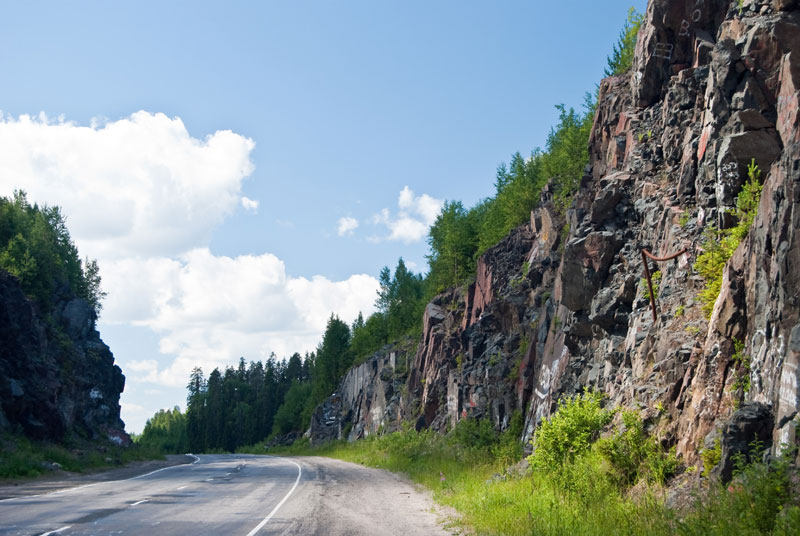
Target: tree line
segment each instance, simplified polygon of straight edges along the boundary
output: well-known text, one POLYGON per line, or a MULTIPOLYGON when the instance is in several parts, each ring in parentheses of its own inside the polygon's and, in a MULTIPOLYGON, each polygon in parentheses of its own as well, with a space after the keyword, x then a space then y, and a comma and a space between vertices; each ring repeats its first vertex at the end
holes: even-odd
POLYGON ((0 268, 16 277, 27 296, 35 302, 43 313, 49 314, 60 299, 83 298, 99 313, 105 293, 101 289, 101 280, 96 260, 81 260, 66 225, 66 220, 59 207, 31 205, 24 191, 18 190, 10 198, 0 197, 0 268))

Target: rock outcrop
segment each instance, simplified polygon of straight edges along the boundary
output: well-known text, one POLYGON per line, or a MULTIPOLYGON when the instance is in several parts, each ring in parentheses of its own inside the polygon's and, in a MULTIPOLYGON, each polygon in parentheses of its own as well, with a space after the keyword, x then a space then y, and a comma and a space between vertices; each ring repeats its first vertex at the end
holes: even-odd
POLYGON ((554 410, 558 399, 590 387, 604 391, 615 405, 638 409, 664 444, 675 445, 688 464, 698 463, 700 450, 719 439, 725 452, 733 452, 757 438, 775 453, 797 444, 800 402, 800 174, 800 3, 788 0, 731 2, 718 0, 650 0, 638 39, 632 71, 602 80, 590 143, 590 164, 570 208, 562 216, 545 196, 528 223, 518 228, 480 258, 474 285, 438 296, 426 308, 421 338, 403 390, 394 385, 378 405, 363 404, 380 390, 386 356, 377 356, 365 372, 349 374, 321 414, 329 432, 349 417, 352 438, 376 431, 375 422, 391 429, 406 421, 443 431, 464 417, 488 417, 502 430, 514 410, 525 414, 524 441, 530 438, 537 424, 554 410), (759 168, 764 186, 755 223, 726 266, 721 291, 709 320, 704 316, 698 297, 706 282, 693 270, 708 228, 728 229, 737 223, 731 211, 753 161, 759 168), (654 322, 643 277, 643 248, 660 257, 687 250, 673 260, 649 263, 661 274, 654 322))
POLYGON ((58 302, 51 315, 43 316, 24 294, 16 278, 0 269, 0 432, 21 432, 32 438, 56 440, 73 433, 85 438, 109 440, 118 444, 128 444, 130 440, 120 419, 119 399, 125 380, 110 351, 94 328, 96 315, 91 306, 83 300, 68 297, 58 302))

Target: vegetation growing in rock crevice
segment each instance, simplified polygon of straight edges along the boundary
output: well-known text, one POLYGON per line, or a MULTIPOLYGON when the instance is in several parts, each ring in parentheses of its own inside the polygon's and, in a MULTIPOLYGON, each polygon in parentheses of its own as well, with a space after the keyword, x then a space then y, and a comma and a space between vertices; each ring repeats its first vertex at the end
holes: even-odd
POLYGON ((748 180, 744 185, 737 197, 734 213, 738 221, 733 228, 721 230, 712 225, 706 232, 706 237, 702 245, 704 252, 698 256, 694 266, 697 271, 704 279, 706 284, 700 295, 700 299, 703 305, 703 311, 707 318, 711 316, 715 303, 721 291, 724 267, 742 241, 747 235, 756 217, 762 188, 760 180, 761 172, 753 159, 748 167, 748 180))

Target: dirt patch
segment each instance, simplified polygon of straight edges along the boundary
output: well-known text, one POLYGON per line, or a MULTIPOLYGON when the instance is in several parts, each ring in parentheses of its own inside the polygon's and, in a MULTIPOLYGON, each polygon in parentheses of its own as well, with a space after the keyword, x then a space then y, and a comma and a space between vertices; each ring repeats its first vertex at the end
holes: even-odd
POLYGON ((194 462, 194 458, 186 455, 167 455, 165 460, 136 461, 121 467, 88 474, 59 471, 31 479, 7 480, 0 480, 0 500, 18 497, 43 494, 97 482, 124 480, 166 467, 194 462))

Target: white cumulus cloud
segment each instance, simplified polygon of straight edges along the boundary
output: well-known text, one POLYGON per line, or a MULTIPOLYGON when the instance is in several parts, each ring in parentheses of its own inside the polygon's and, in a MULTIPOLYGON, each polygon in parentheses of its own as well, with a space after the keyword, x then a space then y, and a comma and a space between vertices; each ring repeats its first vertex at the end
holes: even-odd
POLYGON ((121 120, 86 126, 60 120, 54 122, 43 116, 0 117, 0 195, 8 195, 17 188, 26 190, 31 200, 60 205, 67 216, 71 235, 80 245, 82 254, 102 259, 135 256, 172 256, 207 244, 211 231, 244 200, 241 195, 242 180, 254 170, 250 157, 255 142, 231 131, 218 131, 201 139, 191 137, 181 119, 141 111, 121 120))
POLYGON ((245 196, 242 196, 240 201, 243 208, 251 212, 257 212, 259 205, 259 201, 251 199, 245 196))
POLYGON ((337 232, 339 236, 352 235, 355 229, 358 227, 359 223, 357 219, 352 217, 343 217, 338 220, 337 232))
MULTIPOLYGON (((279 357, 315 349, 331 312, 349 322, 361 311, 370 314, 378 287, 377 279, 358 274, 338 282, 323 277, 299 278, 290 276, 282 260, 268 253, 231 257, 216 255, 208 248, 212 231, 235 210, 257 211, 259 202, 242 195, 242 184, 254 169, 251 159, 254 141, 230 131, 218 131, 202 138, 191 136, 180 119, 142 111, 117 121, 94 121, 88 126, 41 116, 0 117, 0 195, 8 196, 16 189, 25 189, 31 202, 61 206, 80 254, 98 258, 104 290, 108 292, 100 325, 146 327, 157 335, 159 355, 126 355, 125 348, 112 348, 129 374, 127 390, 145 391, 158 384, 180 401, 190 370, 199 365, 206 371, 235 362, 240 356, 256 360, 275 352, 279 357)), ((165 404, 154 400, 154 407, 124 405, 123 414, 138 421, 165 404)))
POLYGON ((159 350, 176 358, 167 366, 155 367, 150 360, 134 362, 129 368, 145 374, 144 379, 154 383, 177 386, 184 385, 193 366, 200 366, 207 371, 246 355, 247 359, 265 359, 272 351, 280 356, 314 350, 332 312, 349 322, 361 311, 370 314, 379 285, 375 278, 365 275, 354 275, 343 281, 335 281, 319 276, 310 279, 289 277, 282 261, 272 254, 246 255, 235 257, 215 256, 206 247, 190 251, 177 259, 130 259, 114 263, 105 282, 109 294, 104 320, 111 323, 127 322, 148 327, 160 335, 159 350))
POLYGON ((409 243, 419 241, 426 236, 430 227, 435 221, 443 205, 443 201, 432 197, 427 194, 417 195, 406 185, 398 196, 398 212, 395 216, 386 208, 382 209, 380 213, 376 214, 373 218, 374 223, 384 225, 390 233, 382 239, 409 243))

